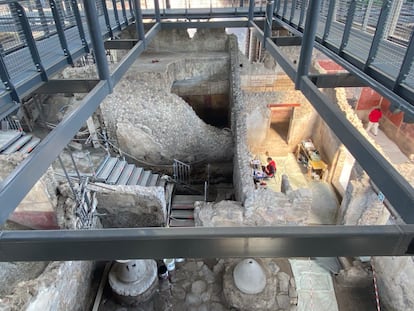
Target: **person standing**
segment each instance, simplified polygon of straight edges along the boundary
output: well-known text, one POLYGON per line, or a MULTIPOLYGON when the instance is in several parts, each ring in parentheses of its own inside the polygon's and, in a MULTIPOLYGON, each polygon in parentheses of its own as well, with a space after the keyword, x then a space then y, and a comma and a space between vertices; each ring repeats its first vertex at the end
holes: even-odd
POLYGON ((368 117, 369 121, 366 131, 368 132, 372 129, 373 134, 374 134, 376 137, 378 133, 379 121, 381 119, 382 115, 381 109, 379 108, 374 108, 370 113, 368 117))

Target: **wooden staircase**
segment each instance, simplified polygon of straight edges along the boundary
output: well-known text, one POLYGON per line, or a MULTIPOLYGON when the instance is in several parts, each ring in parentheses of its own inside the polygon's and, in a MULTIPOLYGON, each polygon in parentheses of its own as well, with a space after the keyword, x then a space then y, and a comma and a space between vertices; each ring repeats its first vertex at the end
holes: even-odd
POLYGON ((169 219, 169 227, 195 227, 194 216, 194 203, 197 201, 204 201, 204 196, 200 195, 175 195, 172 200, 171 211, 169 219))

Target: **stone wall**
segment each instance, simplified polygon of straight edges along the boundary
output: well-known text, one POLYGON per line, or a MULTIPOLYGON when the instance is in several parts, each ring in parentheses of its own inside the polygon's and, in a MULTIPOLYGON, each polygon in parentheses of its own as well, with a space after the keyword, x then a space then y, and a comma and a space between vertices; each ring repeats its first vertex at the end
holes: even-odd
POLYGON ((227 34, 215 30, 210 33, 211 40, 217 43, 216 48, 221 52, 197 53, 187 53, 208 43, 201 43, 207 40, 208 32, 204 31, 192 39, 188 38, 181 38, 182 31, 162 31, 159 38, 150 47, 149 51, 156 51, 160 54, 148 54, 140 57, 116 87, 113 94, 109 95, 101 105, 102 114, 111 139, 115 139, 121 150, 135 158, 155 165, 172 163, 174 158, 188 163, 199 161, 217 162, 230 160, 232 156, 232 134, 227 130, 223 130, 207 125, 197 116, 192 108, 180 97, 169 92, 174 81, 195 77, 201 77, 208 79, 215 75, 223 72, 223 67, 228 68, 228 53, 223 49, 227 47, 227 34), (163 39, 168 37, 169 45, 164 45, 163 39), (157 63, 152 63, 152 59, 157 59, 157 63), (189 43, 194 41, 194 47, 189 43))
POLYGON ((71 261, 65 262, 54 262, 49 265, 41 276, 36 279, 19 283, 17 287, 8 295, 0 299, 0 310, 9 311, 20 311, 24 310, 31 311, 39 310, 50 311, 54 310, 77 311, 87 310, 93 296, 90 292, 93 262, 71 261))
POLYGON ((97 210, 100 215, 99 217, 103 227, 108 228, 149 227, 157 227, 165 225, 166 213, 166 204, 164 190, 162 187, 123 186, 119 185, 114 186, 104 184, 102 188, 98 185, 89 187, 96 192, 98 203, 97 210))

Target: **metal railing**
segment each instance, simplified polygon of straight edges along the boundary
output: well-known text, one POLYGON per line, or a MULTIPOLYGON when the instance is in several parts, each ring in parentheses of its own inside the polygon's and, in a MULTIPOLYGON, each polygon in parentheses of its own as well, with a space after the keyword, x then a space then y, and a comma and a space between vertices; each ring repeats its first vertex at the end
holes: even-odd
POLYGON ((187 164, 178 160, 174 159, 173 166, 173 178, 175 182, 189 185, 190 183, 190 177, 191 169, 190 165, 187 164))

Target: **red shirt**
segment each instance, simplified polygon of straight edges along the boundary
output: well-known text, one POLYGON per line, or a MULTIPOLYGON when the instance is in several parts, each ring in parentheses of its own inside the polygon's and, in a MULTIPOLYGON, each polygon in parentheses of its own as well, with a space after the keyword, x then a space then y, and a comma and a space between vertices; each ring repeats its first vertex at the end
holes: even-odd
POLYGON ((371 122, 375 122, 373 123, 379 122, 380 118, 381 120, 382 114, 382 113, 380 109, 375 109, 371 111, 369 115, 369 121, 371 122))

